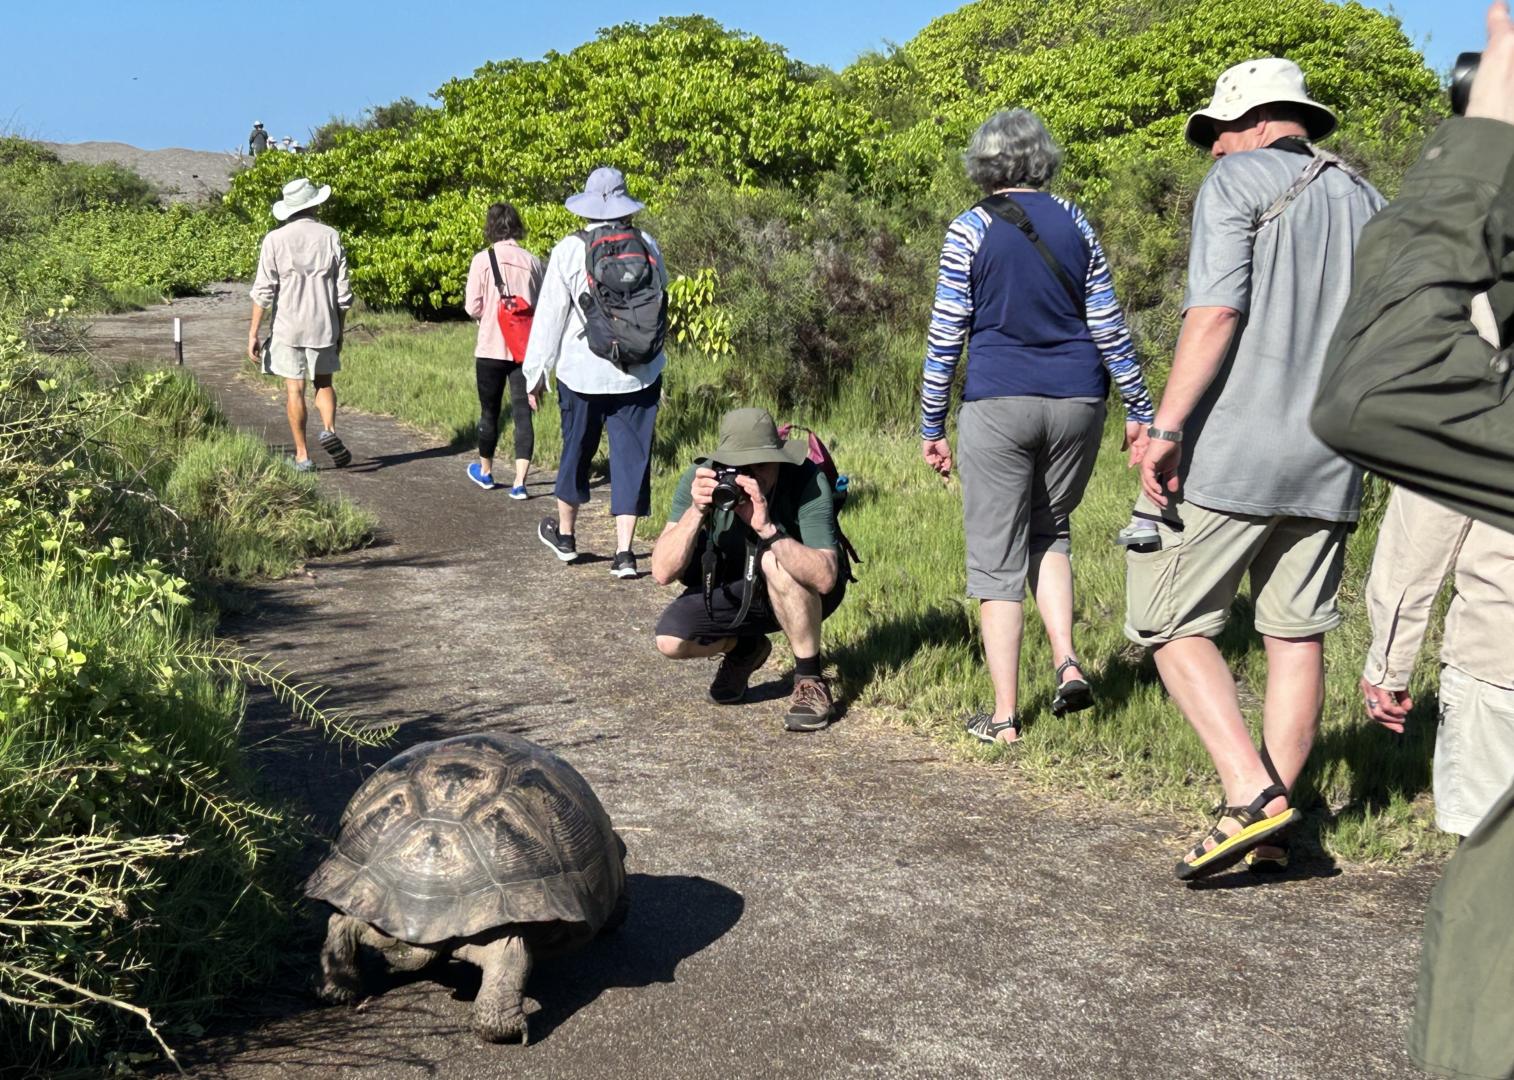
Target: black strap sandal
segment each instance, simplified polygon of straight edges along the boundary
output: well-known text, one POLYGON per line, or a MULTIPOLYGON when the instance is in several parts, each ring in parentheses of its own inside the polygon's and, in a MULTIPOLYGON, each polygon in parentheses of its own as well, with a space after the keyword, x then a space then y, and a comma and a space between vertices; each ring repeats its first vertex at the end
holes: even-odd
POLYGON ((1001 732, 1011 729, 1018 740, 1021 729, 1021 722, 1018 716, 1011 716, 1006 722, 994 723, 992 711, 971 715, 965 723, 965 730, 980 741, 990 744, 1002 742, 998 737, 1001 732))
POLYGON ((1221 831, 1218 821, 1176 865, 1175 872, 1179 880, 1194 880, 1233 866, 1243 858, 1250 849, 1296 823, 1303 815, 1293 806, 1270 818, 1263 814, 1263 807, 1274 798, 1287 796, 1287 789, 1279 784, 1271 784, 1246 806, 1221 806, 1217 808, 1220 820, 1231 818, 1243 827, 1232 836, 1221 831), (1205 844, 1212 839, 1216 846, 1206 849, 1205 844))
POLYGON ((1248 851, 1245 857, 1246 866, 1252 873, 1266 875, 1285 873, 1289 869, 1291 856, 1291 846, 1287 836, 1283 835, 1267 840, 1248 851))
MULTIPOLYGON (((1094 702, 1090 686, 1084 679, 1075 679, 1060 683, 1050 706, 1054 715, 1060 717, 1068 713, 1083 711, 1093 706, 1094 702)), ((1068 656, 1056 669, 1056 675, 1059 680, 1068 668, 1076 666, 1081 669, 1081 664, 1074 656, 1068 656)))

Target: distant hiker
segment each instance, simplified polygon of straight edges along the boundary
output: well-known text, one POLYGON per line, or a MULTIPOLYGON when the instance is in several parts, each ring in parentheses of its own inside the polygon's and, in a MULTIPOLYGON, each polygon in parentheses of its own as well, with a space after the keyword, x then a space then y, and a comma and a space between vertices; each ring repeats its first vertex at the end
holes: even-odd
POLYGON ((296 148, 292 138, 285 136, 281 142, 280 149, 290 152, 294 152, 296 148))
POLYGON ((1175 867, 1179 879, 1200 878, 1249 857, 1254 870, 1286 866, 1285 831, 1301 817, 1289 800, 1317 733, 1324 690, 1323 637, 1342 622, 1337 603, 1348 537, 1359 515, 1363 473, 1313 435, 1308 416, 1332 331, 1348 300, 1357 237, 1385 201, 1373 187, 1337 158, 1313 147, 1338 125, 1334 113, 1309 97, 1300 67, 1285 59, 1263 58, 1236 65, 1220 75, 1211 104, 1188 117, 1186 138, 1216 159, 1195 200, 1183 324, 1169 377, 1144 454, 1137 512, 1156 525, 1157 543, 1127 550, 1127 637, 1151 648, 1164 685, 1209 752, 1225 792, 1218 820, 1175 867), (1250 575, 1254 627, 1264 638, 1268 675, 1261 748, 1253 742, 1231 672, 1214 639, 1224 630, 1242 578, 1250 575))
POLYGON ((475 351, 475 374, 481 413, 478 429, 479 461, 467 465, 468 477, 485 490, 500 486, 493 477, 493 459, 498 440, 503 392, 507 383, 510 391, 514 449, 514 481, 508 494, 515 499, 527 499, 525 483, 534 448, 533 415, 522 363, 543 276, 543 263, 519 244, 526 231, 517 210, 510 203, 496 202, 487 209, 485 231, 488 246, 473 257, 466 286, 465 311, 479 322, 475 351))
POLYGON ((687 467, 675 490, 665 528, 651 551, 652 575, 660 585, 681 581, 687 589, 666 607, 655 628, 660 653, 672 659, 721 657, 709 694, 717 704, 739 704, 751 678, 773 651, 767 634, 782 631, 795 656, 794 688, 784 722, 789 731, 816 731, 831 722, 835 709, 821 661, 821 624, 843 601, 848 576, 830 479, 809 458, 806 438, 783 440, 766 409, 736 409, 723 416, 716 450, 687 467))
POLYGON ((585 229, 568 235, 553 248, 548 262, 524 365, 531 407, 537 409, 549 373, 556 369, 563 443, 555 490, 558 515, 541 521, 538 536, 562 562, 573 562, 577 556, 574 531, 579 507, 590 499, 589 470, 603 433, 608 430, 612 512, 616 520, 617 546, 610 572, 620 579, 638 576, 631 547, 637 518, 650 513, 651 446, 664 366, 668 276, 659 247, 648 234, 626 223, 644 205, 629 196, 620 170, 603 166, 591 172, 584 191, 568 198, 564 206, 587 221, 585 229))
POLYGON ((312 471, 305 435, 306 419, 305 382, 314 382, 316 406, 323 424, 318 441, 338 468, 350 464, 351 454, 336 433, 336 398, 331 376, 340 368, 340 352, 345 314, 353 302, 345 253, 336 230, 316 220, 315 209, 330 197, 331 188, 300 177, 284 185, 281 199, 272 205, 272 215, 283 224, 264 236, 251 296, 253 302, 247 352, 254 361, 261 361, 259 331, 265 310, 274 309, 271 334, 267 346, 267 370, 285 379, 287 415, 295 448, 294 467, 300 471, 312 471))
POLYGON ((249 153, 254 159, 267 149, 269 142, 269 137, 261 121, 255 121, 248 140, 249 153))
POLYGON ((921 406, 922 449, 925 462, 945 477, 954 465, 945 429, 953 377, 965 342, 969 360, 957 428, 966 540, 968 596, 978 599, 985 657, 994 689, 994 707, 967 718, 967 731, 983 742, 1013 741, 1020 736, 1018 693, 1025 588, 1028 577, 1053 653, 1058 687, 1051 706, 1056 715, 1091 708, 1093 697, 1073 645, 1073 584, 1070 554, 1070 516, 1081 501, 1098 453, 1111 375, 1126 406, 1125 444, 1135 462, 1153 411, 1103 251, 1088 219, 1071 201, 1043 192, 1061 165, 1062 154, 1039 119, 1023 108, 994 114, 976 132, 964 157, 968 175, 987 197, 952 221, 943 247, 925 358, 921 406))

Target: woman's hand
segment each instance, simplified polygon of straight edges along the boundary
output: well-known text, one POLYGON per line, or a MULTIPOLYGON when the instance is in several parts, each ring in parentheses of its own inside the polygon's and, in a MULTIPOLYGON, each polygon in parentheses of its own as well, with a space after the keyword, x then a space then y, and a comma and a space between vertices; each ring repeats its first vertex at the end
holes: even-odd
POLYGON ((927 439, 922 441, 922 451, 924 459, 929 466, 944 478, 949 477, 952 466, 952 460, 950 446, 945 438, 927 439))
POLYGON ((1403 734, 1413 702, 1407 690, 1391 690, 1376 686, 1363 677, 1359 683, 1369 718, 1396 734, 1403 734))
POLYGON ((1146 433, 1147 424, 1137 421, 1126 420, 1125 429, 1125 437, 1121 448, 1128 451, 1127 468, 1132 468, 1141 462, 1144 456, 1150 440, 1146 433))

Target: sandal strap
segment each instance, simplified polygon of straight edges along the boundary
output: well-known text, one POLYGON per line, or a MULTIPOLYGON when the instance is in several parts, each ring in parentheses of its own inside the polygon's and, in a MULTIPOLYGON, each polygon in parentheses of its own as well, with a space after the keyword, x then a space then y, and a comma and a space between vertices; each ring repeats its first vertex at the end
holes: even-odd
POLYGON ((1081 669, 1082 665, 1076 657, 1068 655, 1055 669, 1056 677, 1060 680, 1067 668, 1075 666, 1081 669))
POLYGON ((990 736, 997 736, 1000 732, 1011 729, 1018 735, 1022 726, 1018 715, 1012 715, 1007 721, 996 723, 992 721, 991 714, 988 714, 984 722, 977 722, 969 725, 975 730, 990 736))
POLYGON ((1262 790, 1247 806, 1221 806, 1221 816, 1231 817, 1245 827, 1265 819, 1267 815, 1262 812, 1267 803, 1278 797, 1284 797, 1288 795, 1287 789, 1280 784, 1273 784, 1262 790))

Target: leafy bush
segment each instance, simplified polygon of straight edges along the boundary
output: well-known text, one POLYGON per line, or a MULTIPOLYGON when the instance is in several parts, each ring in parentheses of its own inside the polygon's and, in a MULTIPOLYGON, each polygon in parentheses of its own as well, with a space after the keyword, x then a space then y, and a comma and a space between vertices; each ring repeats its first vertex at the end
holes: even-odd
POLYGON ((301 718, 355 741, 381 737, 321 711, 307 692, 213 639, 214 613, 194 603, 190 577, 280 565, 354 539, 369 523, 353 511, 324 504, 307 488, 291 494, 270 452, 235 443, 202 391, 182 376, 157 372, 105 379, 70 358, 41 359, 9 330, 0 333, 0 704, 0 914, 7 942, 0 960, 0 1061, 28 1076, 98 1060, 105 1044, 128 1048, 144 1034, 159 1040, 193 1023, 220 999, 270 972, 289 918, 290 859, 303 840, 293 819, 263 799, 238 747, 244 682, 266 685, 301 718), (257 562, 243 555, 273 489, 302 527, 261 535, 257 562), (220 501, 168 498, 161 482, 194 461, 181 486, 199 493, 209 460, 220 501))
POLYGON ((352 122, 344 117, 334 117, 312 133, 306 148, 308 152, 322 152, 333 148, 341 138, 351 133, 359 132, 409 128, 423 116, 427 108, 408 97, 402 97, 386 105, 372 106, 365 110, 358 120, 352 122))

